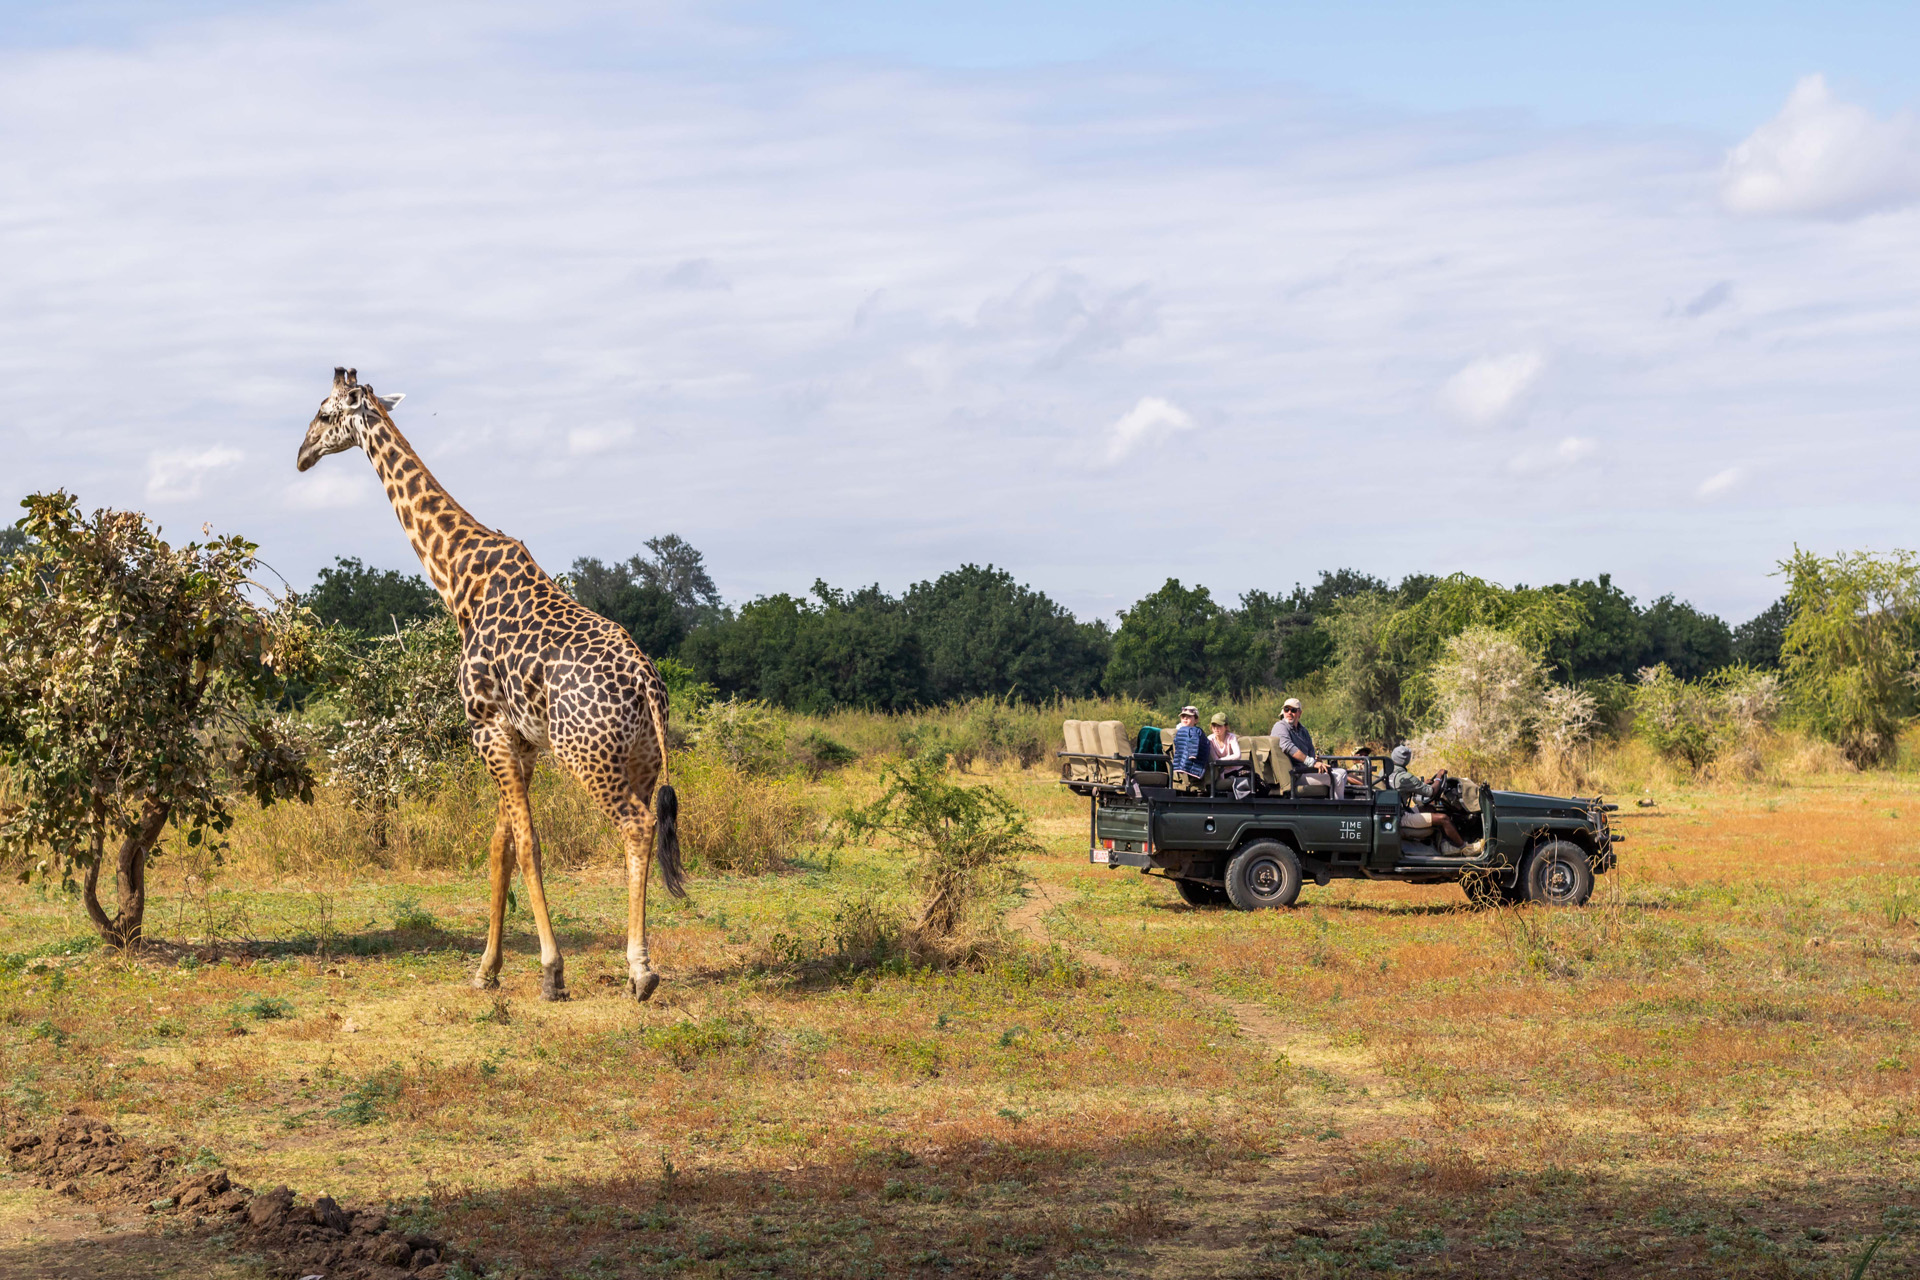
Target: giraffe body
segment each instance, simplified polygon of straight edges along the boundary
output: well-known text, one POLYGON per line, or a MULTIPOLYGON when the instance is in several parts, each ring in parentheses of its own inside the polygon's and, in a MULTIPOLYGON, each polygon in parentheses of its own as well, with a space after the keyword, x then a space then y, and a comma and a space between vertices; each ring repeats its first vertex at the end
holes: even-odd
POLYGON ((476 522, 441 487, 394 425, 390 411, 401 397, 383 399, 358 382, 355 371, 338 368, 332 392, 312 421, 298 458, 302 472, 327 454, 358 446, 366 451, 425 570, 458 624, 462 639, 460 687, 474 744, 499 790, 500 806, 490 849, 491 908, 488 941, 473 985, 497 987, 508 886, 516 863, 524 877, 541 944, 543 998, 565 999, 564 965, 555 941, 545 898, 538 838, 532 827, 528 788, 538 751, 547 750, 623 833, 629 873, 628 990, 642 1001, 659 983, 646 948, 646 891, 651 863, 657 855, 668 892, 685 897, 676 830, 677 801, 666 777, 668 696, 656 669, 625 629, 576 603, 540 568, 522 543, 476 522))

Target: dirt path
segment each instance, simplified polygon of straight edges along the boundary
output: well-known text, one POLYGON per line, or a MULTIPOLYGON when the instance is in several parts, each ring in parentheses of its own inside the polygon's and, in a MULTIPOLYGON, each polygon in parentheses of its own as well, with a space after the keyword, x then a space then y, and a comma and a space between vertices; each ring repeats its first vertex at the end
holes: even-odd
POLYGON ((1072 938, 1054 935, 1046 926, 1045 915, 1069 901, 1066 889, 1037 880, 1032 882, 1030 899, 1008 915, 1009 926, 1043 945, 1060 944, 1084 964, 1110 975, 1134 977, 1232 1018, 1241 1034, 1313 1075, 1326 1090, 1333 1106, 1365 1105, 1370 1111, 1406 1106, 1405 1092, 1380 1072, 1364 1049, 1342 1047, 1258 1004, 1218 994, 1169 975, 1135 972, 1124 962, 1108 954, 1078 945, 1072 938))

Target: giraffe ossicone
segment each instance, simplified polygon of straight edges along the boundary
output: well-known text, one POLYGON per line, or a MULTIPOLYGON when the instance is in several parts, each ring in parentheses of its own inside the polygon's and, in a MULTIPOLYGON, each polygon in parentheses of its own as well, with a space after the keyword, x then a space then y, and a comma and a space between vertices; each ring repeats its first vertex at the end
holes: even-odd
POLYGON ((487 945, 473 983, 480 988, 498 987, 508 887, 516 862, 523 875, 540 940, 543 999, 566 999, 564 963, 558 950, 545 897, 538 837, 533 828, 528 789, 538 751, 545 750, 582 786, 623 835, 629 879, 628 991, 637 1000, 647 1000, 659 983, 647 947, 646 896, 650 867, 657 859, 665 888, 676 897, 686 897, 677 833, 677 797, 666 781, 668 696, 656 668, 624 628, 577 603, 544 572, 521 542, 478 523, 435 479, 390 417, 402 395, 380 397, 349 368, 336 367, 331 391, 310 423, 296 462, 303 473, 326 455, 357 447, 366 452, 430 581, 457 622, 462 640, 460 687, 473 742, 499 791, 499 810, 490 848, 490 912, 487 945))

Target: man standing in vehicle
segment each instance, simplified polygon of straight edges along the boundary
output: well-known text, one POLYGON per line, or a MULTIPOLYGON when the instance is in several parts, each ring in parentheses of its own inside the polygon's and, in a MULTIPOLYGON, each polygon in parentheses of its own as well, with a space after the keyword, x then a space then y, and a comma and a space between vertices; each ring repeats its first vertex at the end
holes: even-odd
POLYGON ((1326 769, 1316 755, 1311 735, 1301 722, 1302 704, 1296 697, 1284 701, 1281 719, 1273 725, 1271 732, 1275 748, 1290 759, 1295 781, 1329 786, 1333 799, 1344 799, 1347 771, 1341 768, 1326 769))

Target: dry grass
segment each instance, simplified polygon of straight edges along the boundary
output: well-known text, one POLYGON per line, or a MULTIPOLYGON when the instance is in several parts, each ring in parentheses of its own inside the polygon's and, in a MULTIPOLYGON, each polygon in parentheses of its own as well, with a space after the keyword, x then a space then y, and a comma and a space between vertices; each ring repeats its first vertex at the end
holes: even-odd
MULTIPOLYGON (((1585 912, 1467 911, 1457 888, 1335 883, 1290 912, 1255 915, 1187 909, 1165 884, 1084 864, 1085 810, 1040 768, 992 772, 1027 808, 1051 852, 1026 867, 1064 904, 1043 918, 1055 940, 1120 961, 1109 975, 1058 949, 1007 941, 977 966, 938 970, 908 964, 883 936, 908 905, 903 869, 882 853, 792 846, 781 875, 696 877, 692 904, 656 900, 655 958, 668 980, 648 1007, 618 997, 625 900, 611 837, 554 871, 551 892, 576 1000, 541 1005, 527 919, 515 914, 503 992, 469 992, 485 895, 469 864, 491 825, 491 806, 444 796, 382 871, 352 849, 341 814, 290 810, 244 821, 225 867, 171 853, 156 866, 156 951, 127 959, 89 949, 75 904, 36 885, 0 890, 0 1102, 9 1124, 79 1106, 131 1131, 208 1149, 251 1184, 400 1198, 489 1257, 540 1274, 1032 1274, 1101 1268, 1147 1274, 1585 1274, 1837 1275, 1884 1226, 1908 1222, 1920 1147, 1920 1057, 1910 1013, 1920 989, 1920 787, 1908 774, 1794 774, 1789 743, 1748 783, 1683 779, 1629 750, 1588 764, 1601 784, 1622 785, 1623 864, 1585 912), (1143 979, 1167 975, 1266 1011, 1287 1040, 1280 1050, 1217 1012, 1143 979)), ((872 795, 871 769, 857 765, 791 791, 815 815, 872 795)), ((0 1180, 0 1271, 47 1257, 17 1241, 0 1180)), ((1904 1235, 1883 1248, 1869 1276, 1903 1274, 1920 1256, 1904 1235)), ((681 769, 685 810, 720 807, 681 769)), ((827 725, 855 746, 881 718, 827 725)))

